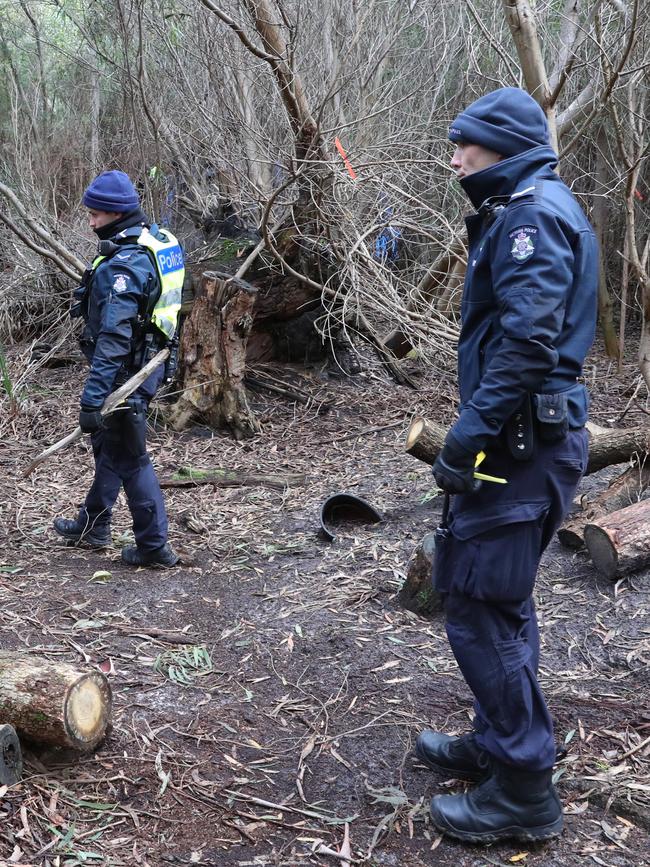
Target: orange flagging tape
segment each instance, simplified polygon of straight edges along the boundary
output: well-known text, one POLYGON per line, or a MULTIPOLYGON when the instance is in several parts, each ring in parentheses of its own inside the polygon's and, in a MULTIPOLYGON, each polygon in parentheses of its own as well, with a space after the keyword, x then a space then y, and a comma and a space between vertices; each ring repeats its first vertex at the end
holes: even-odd
POLYGON ((334 141, 336 147, 343 160, 345 166, 350 176, 353 180, 357 180, 357 175, 353 168, 341 143, 337 136, 334 141))

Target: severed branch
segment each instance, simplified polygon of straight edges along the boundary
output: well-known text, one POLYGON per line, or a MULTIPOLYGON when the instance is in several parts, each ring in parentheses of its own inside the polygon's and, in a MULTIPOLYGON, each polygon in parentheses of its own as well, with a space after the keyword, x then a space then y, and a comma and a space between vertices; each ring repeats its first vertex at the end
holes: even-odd
MULTIPOLYGON (((105 416, 115 411, 116 407, 135 391, 149 376, 157 368, 166 360, 169 354, 169 349, 163 349, 154 356, 143 368, 106 398, 100 413, 105 416)), ((29 476, 37 466, 58 451, 70 445, 82 437, 83 433, 78 426, 75 430, 39 454, 22 473, 23 478, 29 476)))

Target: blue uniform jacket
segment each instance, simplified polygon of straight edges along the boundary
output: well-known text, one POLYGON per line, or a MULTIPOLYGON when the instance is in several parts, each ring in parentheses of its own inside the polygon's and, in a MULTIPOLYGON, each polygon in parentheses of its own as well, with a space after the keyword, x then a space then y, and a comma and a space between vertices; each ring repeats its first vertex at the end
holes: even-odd
MULTIPOLYGON (((142 229, 140 225, 123 230, 114 240, 119 244, 118 250, 109 258, 103 260, 91 274, 83 313, 86 323, 81 342, 83 351, 90 364, 90 370, 81 395, 81 404, 87 407, 100 408, 106 397, 123 381, 136 372, 139 366, 133 362, 137 335, 136 325, 139 313, 146 312, 146 297, 155 298, 159 290, 159 280, 155 264, 147 250, 136 243, 142 229)), ((151 399, 162 379, 163 369, 159 367, 136 392, 147 401, 151 399)), ((157 226, 149 227, 152 234, 157 234, 157 226)))
POLYGON ((541 146, 501 161, 460 181, 478 213, 466 219, 469 240, 468 261, 461 311, 462 324, 458 350, 459 387, 461 400, 460 415, 451 432, 466 449, 478 453, 518 409, 526 393, 567 393, 569 426, 579 429, 586 421, 588 400, 586 390, 577 380, 594 337, 597 311, 598 253, 594 232, 570 190, 553 170, 558 158, 550 147, 541 146))

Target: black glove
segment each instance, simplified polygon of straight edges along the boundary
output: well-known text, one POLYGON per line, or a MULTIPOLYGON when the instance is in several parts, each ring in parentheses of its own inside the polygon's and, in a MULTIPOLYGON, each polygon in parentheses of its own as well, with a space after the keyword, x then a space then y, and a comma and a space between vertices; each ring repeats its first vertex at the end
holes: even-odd
POLYGON ((103 425, 103 419, 99 408, 81 406, 79 417, 79 426, 83 433, 92 434, 100 430, 103 425))
POLYGON ((461 446, 450 432, 446 438, 444 446, 431 469, 438 487, 449 494, 462 494, 476 492, 481 486, 481 481, 474 478, 476 455, 461 446))

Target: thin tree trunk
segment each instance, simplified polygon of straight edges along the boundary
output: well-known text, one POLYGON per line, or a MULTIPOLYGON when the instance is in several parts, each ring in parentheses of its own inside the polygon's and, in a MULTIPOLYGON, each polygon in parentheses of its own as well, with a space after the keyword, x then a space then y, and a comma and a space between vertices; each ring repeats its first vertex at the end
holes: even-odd
POLYGON ((626 229, 623 245, 623 261, 621 271, 621 290, 619 335, 618 358, 618 373, 620 374, 622 370, 625 346, 627 307, 627 303, 629 284, 629 279, 628 234, 626 229))
POLYGON ((90 75, 90 113, 89 121, 90 125, 89 148, 89 161, 92 173, 97 174, 99 167, 100 137, 100 129, 99 122, 101 103, 101 93, 99 73, 94 68, 90 75))
POLYGON ((538 38, 534 12, 528 0, 502 0, 507 20, 517 51, 527 90, 540 105, 545 112, 549 126, 550 144, 557 153, 558 147, 555 108, 551 101, 551 94, 540 42, 538 38))
POLYGON ((607 287, 607 276, 605 264, 607 230, 609 217, 608 200, 606 193, 608 187, 607 180, 607 164, 604 157, 605 137, 601 128, 596 143, 595 194, 592 212, 593 222, 599 245, 599 274, 598 297, 598 313, 600 326, 602 331, 607 355, 611 358, 620 360, 620 351, 613 319, 613 307, 611 297, 607 287))

